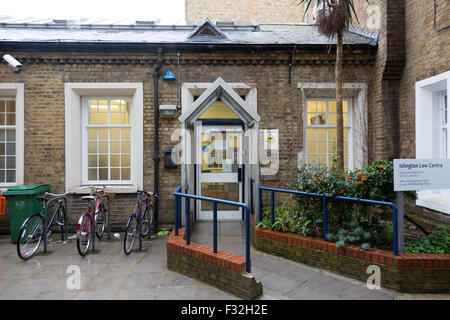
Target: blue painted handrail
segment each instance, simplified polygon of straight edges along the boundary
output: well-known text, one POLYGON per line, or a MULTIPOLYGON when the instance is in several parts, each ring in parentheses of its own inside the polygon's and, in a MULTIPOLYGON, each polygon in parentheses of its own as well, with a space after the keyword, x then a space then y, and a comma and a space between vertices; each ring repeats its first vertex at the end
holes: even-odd
POLYGON ((398 233, 397 214, 398 210, 396 205, 391 202, 378 201, 374 200, 352 198, 348 197, 336 196, 331 196, 323 194, 308 193, 300 191, 283 189, 266 187, 260 185, 258 186, 259 196, 259 222, 263 221, 262 220, 262 190, 270 191, 271 195, 271 228, 273 232, 273 226, 275 217, 274 212, 274 194, 275 192, 309 196, 313 197, 322 198, 323 204, 323 227, 324 231, 323 236, 324 241, 327 241, 326 237, 327 231, 327 204, 328 200, 340 200, 361 203, 391 207, 393 211, 393 247, 394 255, 398 256, 398 233))
POLYGON ((190 245, 190 199, 213 202, 213 247, 214 253, 217 253, 217 203, 243 208, 245 211, 245 228, 246 250, 246 270, 249 274, 251 271, 250 248, 250 212, 248 204, 243 203, 213 198, 183 193, 181 191, 182 186, 181 185, 172 193, 175 197, 175 234, 178 235, 178 230, 181 226, 181 199, 185 197, 186 233, 186 245, 190 245))

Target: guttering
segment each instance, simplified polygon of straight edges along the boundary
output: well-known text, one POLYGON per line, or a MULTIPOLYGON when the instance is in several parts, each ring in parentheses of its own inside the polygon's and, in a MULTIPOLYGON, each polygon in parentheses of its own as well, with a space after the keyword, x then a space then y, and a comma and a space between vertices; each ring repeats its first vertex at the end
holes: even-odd
MULTIPOLYGON (((160 70, 162 66, 163 62, 162 48, 158 48, 158 58, 157 63, 153 72, 154 88, 154 155, 153 159, 154 163, 154 185, 153 192, 159 195, 159 164, 160 160, 159 155, 159 98, 158 83, 160 74, 160 70)), ((158 231, 158 215, 159 197, 154 197, 154 229, 155 235, 158 231)))

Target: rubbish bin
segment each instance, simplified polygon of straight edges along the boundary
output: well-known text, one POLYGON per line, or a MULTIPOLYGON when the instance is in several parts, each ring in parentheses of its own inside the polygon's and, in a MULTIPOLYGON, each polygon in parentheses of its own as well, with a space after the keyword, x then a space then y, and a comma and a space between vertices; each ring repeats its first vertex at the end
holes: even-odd
POLYGON ((8 188, 2 195, 7 197, 8 212, 10 224, 11 239, 13 243, 17 243, 17 241, 21 226, 25 219, 36 213, 40 213, 43 207, 43 203, 37 200, 38 197, 43 195, 51 189, 51 184, 35 184, 33 185, 21 185, 8 188))

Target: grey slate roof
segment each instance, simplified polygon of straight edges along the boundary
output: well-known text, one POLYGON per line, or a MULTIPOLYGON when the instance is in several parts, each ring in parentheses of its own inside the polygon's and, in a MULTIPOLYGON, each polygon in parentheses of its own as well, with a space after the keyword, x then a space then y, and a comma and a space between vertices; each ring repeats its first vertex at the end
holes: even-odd
MULTIPOLYGON (((193 37, 189 39, 189 35, 200 26, 194 25, 160 25, 148 23, 129 23, 129 21, 121 21, 110 24, 102 20, 87 20, 77 24, 73 24, 68 21, 58 21, 49 19, 18 21, 9 20, 5 21, 0 18, 0 42, 13 42, 18 43, 22 42, 43 43, 137 43, 160 44, 184 44, 188 43, 246 45, 328 45, 336 42, 325 37, 319 33, 317 27, 312 25, 280 25, 268 24, 258 25, 250 24, 246 25, 220 26, 220 30, 227 37, 193 37)), ((377 46, 377 36, 356 30, 351 30, 345 34, 344 44, 369 46, 377 46)))

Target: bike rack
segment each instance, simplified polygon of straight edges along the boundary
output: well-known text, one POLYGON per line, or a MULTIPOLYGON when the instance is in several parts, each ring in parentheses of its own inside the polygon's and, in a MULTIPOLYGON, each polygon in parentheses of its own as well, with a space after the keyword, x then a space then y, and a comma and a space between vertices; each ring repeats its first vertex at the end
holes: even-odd
MULTIPOLYGON (((44 205, 45 209, 44 216, 44 225, 46 229, 47 229, 47 225, 48 205, 53 201, 54 201, 62 199, 64 200, 64 206, 66 217, 68 217, 68 212, 67 197, 70 193, 64 195, 56 196, 48 200, 44 205)), ((44 253, 47 253, 47 230, 45 230, 44 231, 44 253)), ((65 219, 64 224, 65 222, 64 230, 65 228, 64 234, 65 232, 64 237, 66 241, 68 238, 68 229, 67 220, 69 219, 65 219)))

